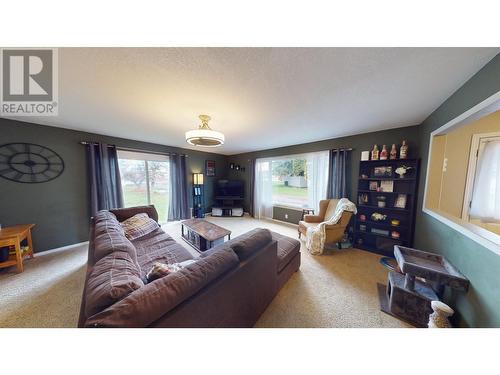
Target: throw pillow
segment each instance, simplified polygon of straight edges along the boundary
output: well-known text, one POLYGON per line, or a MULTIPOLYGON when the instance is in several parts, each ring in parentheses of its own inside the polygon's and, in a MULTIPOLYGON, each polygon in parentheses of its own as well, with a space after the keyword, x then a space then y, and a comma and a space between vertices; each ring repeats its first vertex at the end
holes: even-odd
POLYGON ((144 236, 156 230, 159 226, 157 222, 152 219, 145 213, 141 213, 135 215, 121 223, 125 233, 125 235, 129 240, 133 240, 144 236))
POLYGON ((167 264, 157 262, 153 265, 150 271, 146 274, 146 278, 147 282, 151 282, 157 279, 178 271, 195 262, 195 260, 188 260, 179 263, 167 264))

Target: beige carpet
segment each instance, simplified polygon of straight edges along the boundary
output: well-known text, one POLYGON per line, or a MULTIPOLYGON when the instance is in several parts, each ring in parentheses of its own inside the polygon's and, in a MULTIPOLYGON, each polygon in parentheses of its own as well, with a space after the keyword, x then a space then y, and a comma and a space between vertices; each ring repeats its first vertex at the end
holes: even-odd
MULTIPOLYGON (((356 249, 330 251, 327 255, 317 256, 310 256, 302 244, 302 264, 299 272, 295 273, 275 298, 257 323, 255 327, 408 327, 404 323, 379 311, 376 282, 386 283, 387 271, 378 262, 379 256, 356 249)), ((35 259, 26 261, 24 274, 16 274, 13 269, 0 271, 0 327, 76 327, 84 279, 87 250, 85 245, 70 249, 37 255, 35 259)), ((232 230, 234 237, 256 227, 263 227, 296 238, 296 227, 270 221, 261 221, 246 217, 244 218, 207 218, 211 221, 232 230)), ((180 239, 180 223, 170 223, 163 228, 193 253, 197 253, 180 239)))

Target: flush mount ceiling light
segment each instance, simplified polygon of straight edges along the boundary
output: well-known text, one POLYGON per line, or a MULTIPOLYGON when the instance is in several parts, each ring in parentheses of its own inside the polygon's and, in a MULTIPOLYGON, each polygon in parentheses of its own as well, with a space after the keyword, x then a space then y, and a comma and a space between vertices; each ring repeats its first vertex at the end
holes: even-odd
POLYGON ((202 123, 197 130, 192 130, 185 132, 186 140, 189 144, 197 146, 212 147, 216 147, 224 144, 225 138, 223 133, 212 130, 209 126, 208 121, 212 118, 207 115, 198 115, 202 123))

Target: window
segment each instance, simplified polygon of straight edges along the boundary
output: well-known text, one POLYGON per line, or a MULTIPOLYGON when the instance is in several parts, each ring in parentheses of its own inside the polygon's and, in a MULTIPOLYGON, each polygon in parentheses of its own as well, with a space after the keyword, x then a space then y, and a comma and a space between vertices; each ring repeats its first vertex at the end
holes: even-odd
POLYGON ((304 207, 318 209, 319 201, 326 198, 328 175, 328 167, 329 151, 324 151, 290 156, 257 159, 255 166, 254 207, 254 214, 259 218, 272 218, 273 206, 283 206, 300 209, 304 207))
POLYGON ((169 174, 169 169, 168 156, 119 150, 118 152, 119 164, 125 207, 151 204, 155 206, 158 212, 160 224, 167 222, 168 216, 169 174))
POLYGON ((475 224, 500 234, 500 133, 491 133, 489 134, 477 134, 473 136, 469 166, 469 170, 466 189, 463 212, 463 218, 475 224))
POLYGON ((307 162, 306 158, 291 158, 287 159, 274 160, 271 162, 272 174, 272 192, 273 204, 278 205, 282 205, 296 207, 308 207, 308 185, 307 162))

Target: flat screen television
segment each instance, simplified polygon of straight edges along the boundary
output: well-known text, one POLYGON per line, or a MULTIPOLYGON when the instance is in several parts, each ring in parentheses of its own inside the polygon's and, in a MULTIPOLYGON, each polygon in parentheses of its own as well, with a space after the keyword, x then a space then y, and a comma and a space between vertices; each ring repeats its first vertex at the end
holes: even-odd
POLYGON ((243 198, 243 181, 237 180, 218 180, 216 184, 216 189, 215 194, 217 199, 228 199, 243 198))

